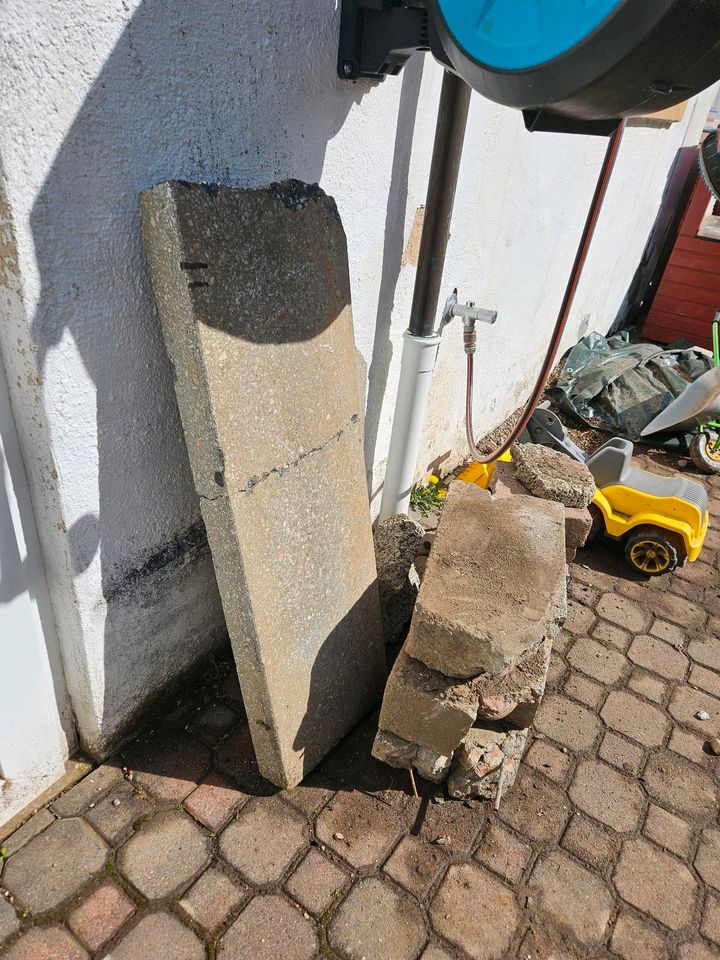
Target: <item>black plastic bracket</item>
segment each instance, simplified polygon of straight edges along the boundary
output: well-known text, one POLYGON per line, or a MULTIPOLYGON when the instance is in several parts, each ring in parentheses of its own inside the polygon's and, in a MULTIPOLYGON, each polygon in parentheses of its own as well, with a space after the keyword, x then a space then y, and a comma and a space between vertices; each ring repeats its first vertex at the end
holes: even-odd
POLYGON ((417 5, 410 0, 406 3, 396 0, 342 0, 338 69, 339 76, 347 81, 362 78, 381 80, 388 75, 397 75, 414 52, 430 50, 429 42, 428 11, 422 4, 417 5))
POLYGON ((526 129, 530 132, 551 132, 609 137, 616 131, 619 119, 585 120, 574 118, 544 110, 526 110, 522 111, 526 129))

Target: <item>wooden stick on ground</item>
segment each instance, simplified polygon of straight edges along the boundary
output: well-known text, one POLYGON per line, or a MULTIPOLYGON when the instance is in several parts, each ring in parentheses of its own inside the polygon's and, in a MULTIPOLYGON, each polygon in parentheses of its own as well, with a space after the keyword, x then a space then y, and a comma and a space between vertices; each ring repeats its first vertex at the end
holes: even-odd
POLYGON ((409 767, 409 772, 413 795, 416 799, 419 797, 414 776, 414 773, 412 767, 409 767))

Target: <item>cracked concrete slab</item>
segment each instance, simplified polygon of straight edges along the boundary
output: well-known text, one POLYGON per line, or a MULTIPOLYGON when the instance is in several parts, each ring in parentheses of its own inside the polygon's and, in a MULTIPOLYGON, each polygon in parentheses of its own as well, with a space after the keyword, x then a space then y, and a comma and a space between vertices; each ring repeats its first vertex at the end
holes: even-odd
POLYGON ((162 183, 141 195, 143 231, 165 341, 174 370, 176 391, 195 483, 207 531, 260 772, 278 786, 292 786, 301 780, 381 696, 386 671, 363 453, 362 399, 358 387, 345 236, 335 205, 317 186, 291 181, 257 190, 176 182, 162 183))

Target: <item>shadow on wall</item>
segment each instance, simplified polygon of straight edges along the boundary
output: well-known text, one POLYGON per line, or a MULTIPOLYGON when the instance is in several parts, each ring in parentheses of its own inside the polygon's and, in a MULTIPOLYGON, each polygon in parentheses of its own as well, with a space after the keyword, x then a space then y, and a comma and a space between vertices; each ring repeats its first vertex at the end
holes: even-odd
MULTIPOLYGON (((147 696, 208 651, 225 629, 180 426, 169 366, 154 311, 139 229, 138 196, 143 189, 169 178, 251 185, 293 177, 313 182, 321 179, 327 143, 340 130, 349 111, 370 87, 342 85, 335 73, 339 13, 334 0, 284 1, 272 4, 239 0, 205 0, 191 5, 177 0, 143 0, 119 38, 71 126, 32 211, 31 223, 42 293, 32 327, 40 372, 46 368, 49 353, 69 334, 96 392, 99 513, 75 527, 72 545, 76 576, 91 564, 99 549, 105 600, 103 717, 92 730, 94 709, 76 701, 84 747, 96 755, 105 753, 147 696)), ((383 274, 383 302, 389 305, 402 247, 402 201, 407 185, 407 161, 396 156, 393 184, 398 196, 388 226, 392 254, 383 274)), ((376 359, 378 385, 385 382, 387 363, 376 359)), ((397 142, 409 153, 409 120, 397 142)), ((387 337, 388 306, 382 308, 383 337, 387 337)), ((73 396, 73 369, 68 369, 66 390, 73 396)))

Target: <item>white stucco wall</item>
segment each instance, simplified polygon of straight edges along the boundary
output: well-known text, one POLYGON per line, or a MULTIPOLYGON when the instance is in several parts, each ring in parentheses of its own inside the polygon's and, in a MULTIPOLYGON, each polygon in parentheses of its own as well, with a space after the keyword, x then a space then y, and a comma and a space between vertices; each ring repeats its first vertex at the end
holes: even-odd
MULTIPOLYGON (((147 277, 138 227, 137 195, 145 187, 169 177, 250 185, 291 177, 317 182, 336 198, 348 237, 357 343, 369 366, 366 445, 375 511, 387 452, 401 343, 412 294, 414 266, 400 264, 417 209, 424 201, 441 71, 431 59, 416 58, 402 76, 379 85, 341 83, 334 74, 339 13, 335 0, 197 0, 193 5, 179 0, 7 0, 0 15, 0 153, 3 191, 14 222, 18 261, 17 290, 0 326, 0 339, 45 558, 72 705, 86 749, 101 754, 145 698, 218 643, 223 624, 147 277)), ((497 326, 480 332, 476 420, 480 432, 493 428, 524 398, 555 317, 604 148, 601 140, 525 133, 520 116, 474 96, 444 286, 501 312, 497 326)), ((647 240, 676 151, 685 140, 697 141, 710 96, 669 129, 629 129, 567 335, 567 346, 593 326, 605 332, 614 320, 647 240)), ((418 470, 442 453, 449 468, 463 456, 463 356, 458 331, 451 331, 441 351, 418 470)))

